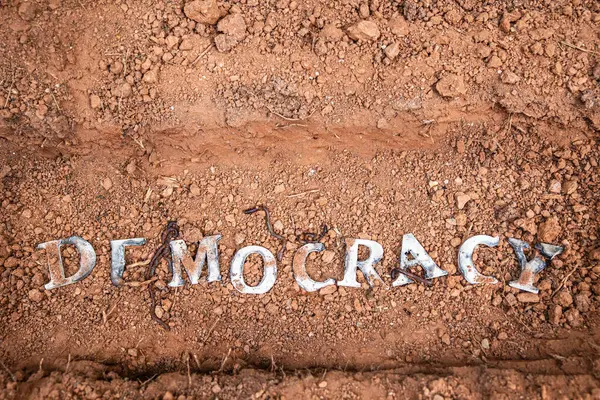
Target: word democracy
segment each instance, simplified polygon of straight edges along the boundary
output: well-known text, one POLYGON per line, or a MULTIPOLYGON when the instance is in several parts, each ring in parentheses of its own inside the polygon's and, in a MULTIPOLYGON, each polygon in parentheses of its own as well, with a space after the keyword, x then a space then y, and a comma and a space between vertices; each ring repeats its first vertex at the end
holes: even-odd
MULTIPOLYGON (((331 278, 321 281, 314 281, 306 272, 306 261, 310 253, 324 251, 325 245, 319 242, 307 243, 296 251, 293 258, 293 275, 299 286, 310 293, 332 285, 359 288, 360 284, 357 280, 357 271, 361 272, 371 287, 377 280, 385 284, 374 267, 383 258, 384 248, 376 241, 361 239, 345 239, 346 249, 343 280, 337 281, 331 278), (358 252, 361 245, 368 250, 368 258, 358 261, 358 252)), ((44 286, 48 290, 79 282, 91 274, 96 264, 96 254, 92 245, 81 237, 73 236, 65 239, 49 241, 38 245, 38 249, 45 249, 51 281, 44 286), (74 245, 80 256, 79 270, 66 278, 60 249, 64 245, 74 245)), ((230 266, 230 279, 235 289, 244 294, 264 294, 274 286, 277 276, 277 262, 271 251, 264 247, 255 245, 241 248, 235 253, 230 266), (256 286, 248 286, 244 280, 244 263, 251 254, 258 254, 263 259, 263 277, 256 286)), ((192 285, 198 284, 204 267, 207 266, 207 282, 221 281, 218 246, 221 235, 206 236, 199 242, 195 256, 191 255, 184 240, 170 240, 172 278, 168 286, 177 287, 184 285, 183 268, 192 285)), ((449 274, 438 266, 415 237, 411 233, 403 235, 398 276, 392 282, 392 287, 403 286, 414 282, 415 275, 407 270, 418 266, 423 267, 425 280, 432 280, 449 274)), ((545 268, 546 262, 562 252, 564 248, 546 243, 538 243, 535 247, 537 253, 528 260, 524 252, 531 245, 519 239, 508 238, 522 269, 519 279, 509 282, 510 286, 527 292, 538 293, 538 289, 533 284, 536 275, 545 268)), ((473 263, 473 254, 477 246, 497 247, 500 238, 486 235, 476 235, 466 240, 461 246, 458 253, 459 268, 466 281, 472 284, 498 284, 498 279, 480 273, 473 263)), ((124 284, 123 276, 125 269, 125 248, 129 246, 142 246, 147 241, 143 238, 111 240, 111 267, 110 278, 115 287, 124 284)))

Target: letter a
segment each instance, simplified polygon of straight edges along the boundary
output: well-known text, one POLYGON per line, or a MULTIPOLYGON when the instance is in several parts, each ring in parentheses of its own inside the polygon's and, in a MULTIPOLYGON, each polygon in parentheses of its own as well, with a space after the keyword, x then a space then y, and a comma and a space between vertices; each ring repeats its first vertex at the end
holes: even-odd
MULTIPOLYGON (((448 273, 437 266, 437 265, 425 250, 413 234, 405 234, 403 236, 402 247, 400 257, 400 270, 406 270, 411 267, 419 265, 425 270, 425 279, 433 279, 447 275, 448 273), (411 260, 407 259, 409 255, 413 256, 411 260)), ((393 287, 401 286, 415 282, 404 274, 400 274, 396 280, 392 284, 393 287)))

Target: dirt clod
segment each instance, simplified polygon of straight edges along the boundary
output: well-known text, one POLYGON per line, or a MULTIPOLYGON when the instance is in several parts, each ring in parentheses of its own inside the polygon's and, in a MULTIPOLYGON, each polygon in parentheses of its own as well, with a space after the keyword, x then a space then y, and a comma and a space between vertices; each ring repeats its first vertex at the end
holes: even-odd
POLYGON ((350 38, 357 41, 372 41, 378 39, 380 35, 380 31, 376 23, 371 21, 367 21, 363 20, 356 23, 352 25, 347 28, 347 33, 350 38))
POLYGON ((543 223, 541 223, 538 229, 538 236, 541 241, 547 243, 554 243, 561 233, 562 229, 558 217, 551 217, 546 219, 543 223))
POLYGON ((185 3, 184 8, 184 12, 187 17, 199 23, 207 25, 212 25, 216 23, 219 19, 221 15, 217 4, 216 0, 193 0, 185 3))
POLYGON ((466 94, 467 90, 462 76, 453 74, 449 74, 442 77, 435 85, 436 90, 441 96, 451 98, 466 94))

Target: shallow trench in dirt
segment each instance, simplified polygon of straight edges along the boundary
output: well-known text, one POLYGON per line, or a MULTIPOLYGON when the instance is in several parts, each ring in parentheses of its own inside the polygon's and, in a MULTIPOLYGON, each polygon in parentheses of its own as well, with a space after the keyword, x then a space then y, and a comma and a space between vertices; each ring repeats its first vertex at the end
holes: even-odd
MULTIPOLYGON (((69 144, 22 143, 9 131, 3 132, 3 229, 2 310, 1 346, 7 371, 28 384, 14 386, 8 373, 2 375, 9 393, 50 393, 53 389, 74 391, 71 380, 86 379, 97 394, 118 386, 149 397, 170 393, 209 393, 224 397, 311 392, 331 397, 347 383, 362 398, 372 390, 481 397, 507 384, 506 393, 530 393, 537 396, 555 386, 572 395, 598 387, 594 374, 598 367, 597 270, 595 253, 598 174, 585 173, 597 158, 598 147, 585 136, 572 131, 555 140, 516 118, 510 123, 529 135, 508 135, 500 114, 496 121, 450 122, 438 133, 399 127, 398 135, 388 136, 366 131, 250 125, 245 131, 218 130, 198 132, 186 130, 159 132, 140 143, 106 132, 82 131, 69 144), (138 262, 149 259, 160 243, 160 234, 169 220, 178 222, 182 238, 191 245, 207 235, 223 234, 218 248, 223 282, 207 283, 204 274, 199 284, 169 289, 170 272, 163 260, 152 283, 157 299, 157 314, 170 326, 168 332, 150 318, 147 286, 113 287, 110 278, 110 240, 138 237, 147 238, 146 246, 127 247, 125 281, 143 282, 146 267, 138 262), (345 238, 371 239, 383 244, 384 258, 375 268, 384 281, 371 288, 359 272, 361 287, 305 292, 295 282, 291 262, 303 232, 318 232, 324 223, 330 230, 321 240, 328 250, 307 260, 307 272, 316 280, 343 279, 345 238), (267 232, 262 215, 246 215, 242 211, 259 203, 269 207, 274 229, 285 237, 285 250, 274 288, 265 295, 240 295, 229 280, 229 266, 236 250, 247 245, 262 245, 276 255, 281 244, 267 232), (45 251, 35 250, 36 244, 76 234, 91 242, 98 256, 93 273, 81 282, 52 290, 42 290, 49 279, 45 251), (507 237, 553 242, 567 248, 535 279, 541 294, 527 298, 507 284, 521 272, 507 237), (397 266, 403 234, 413 233, 436 263, 449 274, 428 287, 417 283, 391 288, 391 270, 397 266), (498 285, 470 285, 457 268, 458 245, 474 234, 499 235, 499 247, 478 249, 474 262, 482 272, 499 278, 498 285), (564 185, 577 180, 575 193, 550 191, 557 179, 564 185), (579 382, 580 386, 571 390, 557 382, 579 382), (469 200, 458 208, 458 197, 467 195, 469 200)), ((256 286, 262 277, 262 261, 251 256, 245 264, 245 283, 256 286)), ((70 245, 62 250, 67 274, 75 273, 80 258, 70 245)))

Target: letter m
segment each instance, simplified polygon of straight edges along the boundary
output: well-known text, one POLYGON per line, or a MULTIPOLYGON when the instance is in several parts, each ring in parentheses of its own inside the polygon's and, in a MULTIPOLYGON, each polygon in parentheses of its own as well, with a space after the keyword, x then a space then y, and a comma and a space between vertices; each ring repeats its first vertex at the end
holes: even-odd
POLYGON ((221 281, 218 253, 218 242, 223 236, 219 235, 204 237, 198 244, 198 248, 194 259, 193 260, 184 241, 182 240, 174 240, 170 242, 172 258, 173 274, 171 282, 169 284, 170 287, 179 287, 184 285, 184 280, 182 274, 182 264, 185 269, 190 280, 191 284, 198 284, 203 269, 206 264, 208 265, 208 271, 207 282, 221 281))

